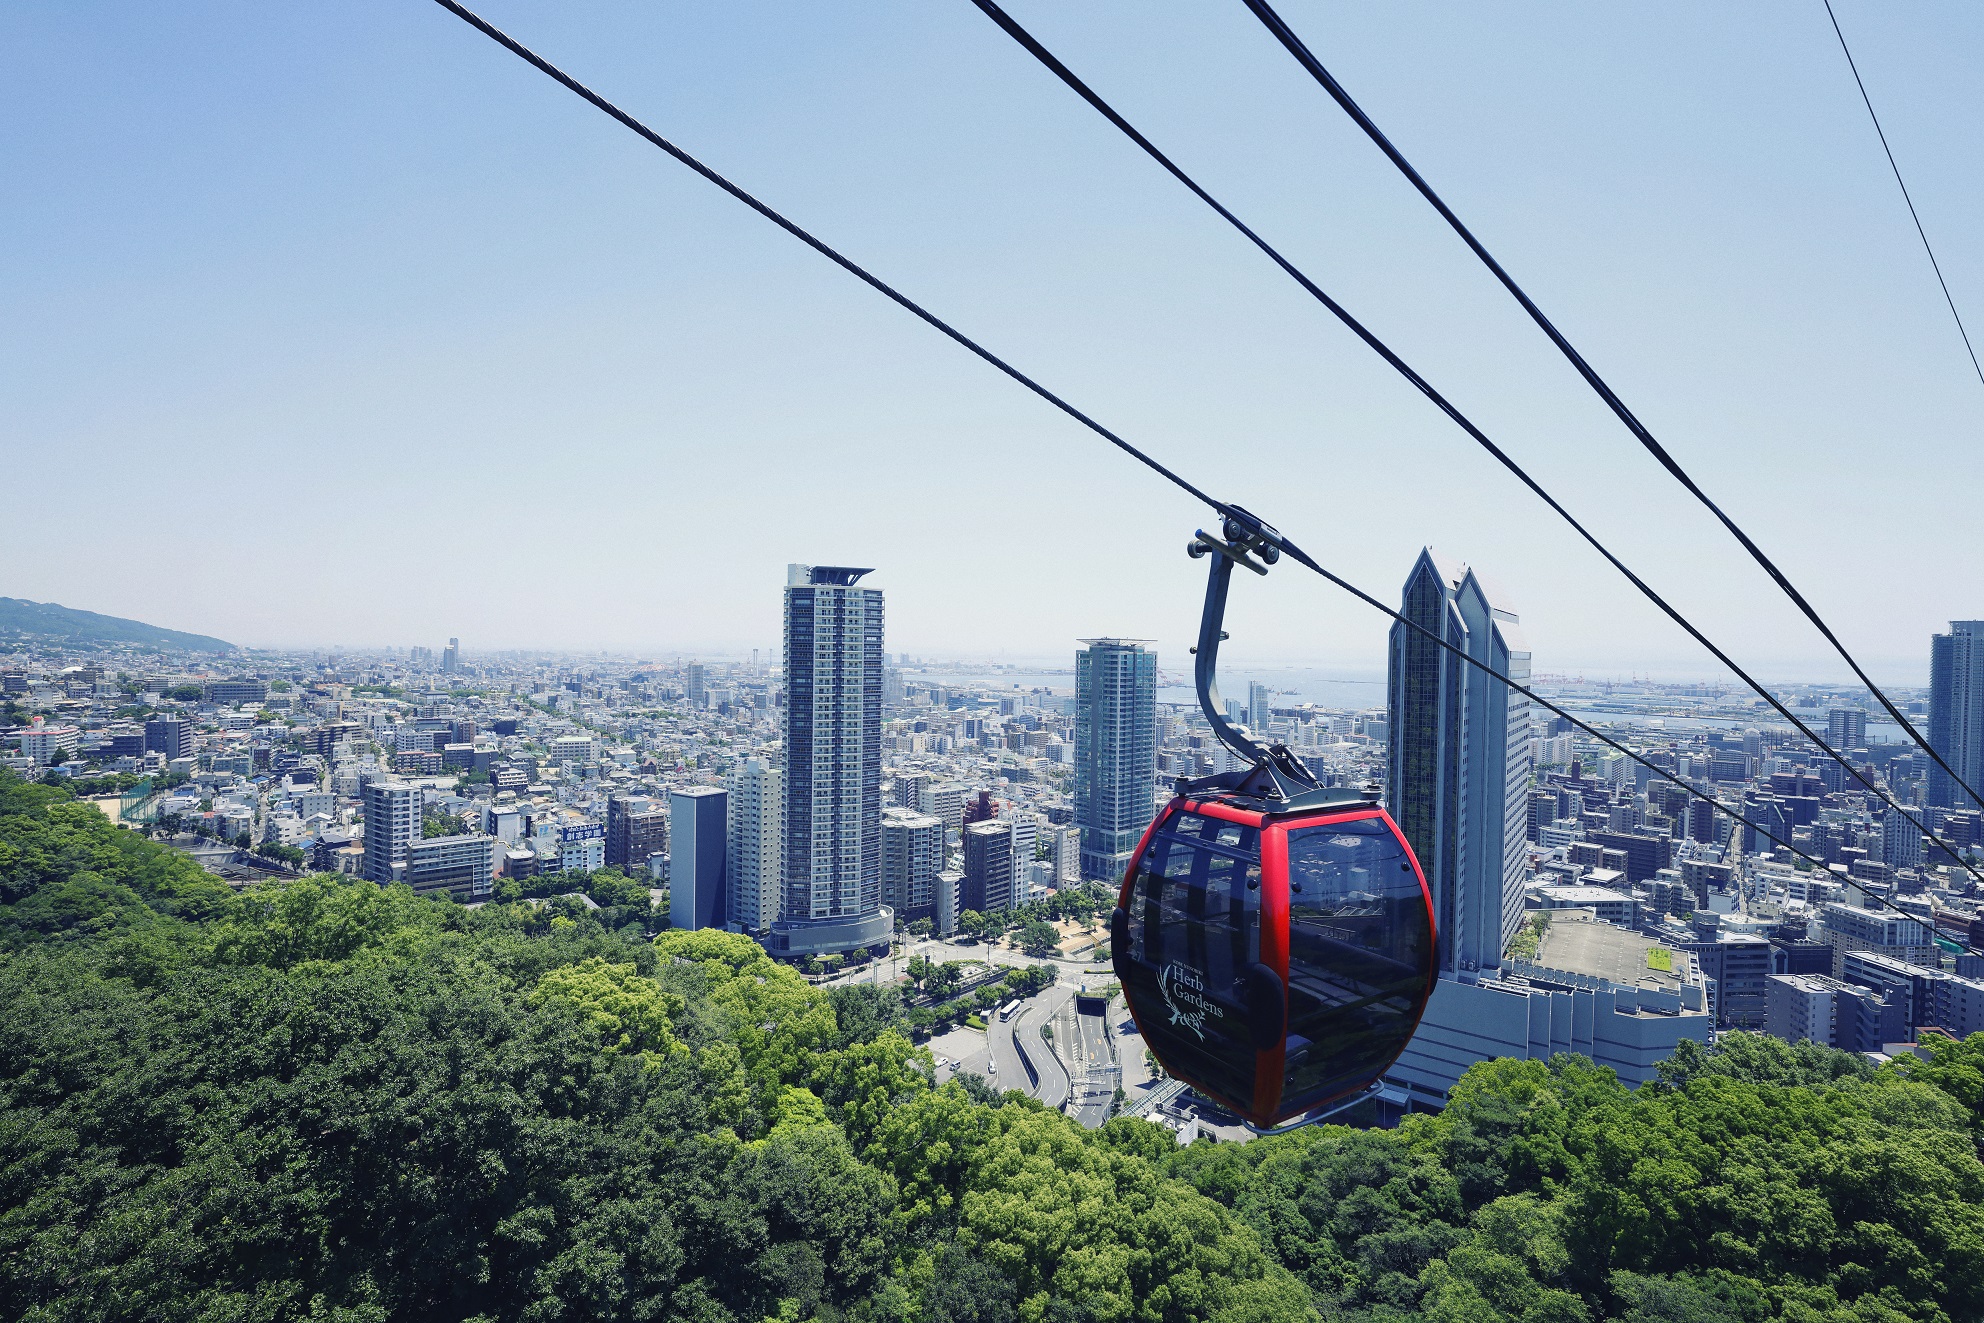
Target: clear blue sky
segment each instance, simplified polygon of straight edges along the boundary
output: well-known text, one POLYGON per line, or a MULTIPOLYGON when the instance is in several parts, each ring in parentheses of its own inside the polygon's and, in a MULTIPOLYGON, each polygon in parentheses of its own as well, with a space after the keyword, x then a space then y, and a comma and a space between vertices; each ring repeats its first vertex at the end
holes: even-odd
MULTIPOLYGON (((786 561, 873 564, 890 597, 892 651, 1058 656, 1088 634, 1151 636, 1176 655, 1195 623, 1200 569, 1181 554, 1200 511, 1004 380, 424 0, 329 5, 16 3, 0 22, 0 423, 12 499, 0 519, 0 590, 262 644, 409 643, 638 649, 772 646, 786 561)), ((1930 631, 1984 612, 1983 401, 1817 0, 1809 4, 1285 4, 1284 14, 1663 438, 1887 677, 1920 680, 1930 631)), ((487 16, 1205 486, 1261 512, 1355 580, 1390 598, 1422 543, 1481 566, 1506 586, 1545 671, 1713 673, 1706 660, 1382 364, 962 0, 914 3, 489 3, 487 16)), ((1012 11, 1181 162, 1384 334, 1704 625, 1773 676, 1829 678, 1821 647, 1717 529, 1668 484, 1428 210, 1236 2, 1015 4, 1012 11)), ((1844 5, 1839 10, 1960 304, 1984 330, 1984 11, 1970 4, 1844 5)), ((1234 657, 1379 666, 1384 622, 1294 569, 1242 585, 1232 622, 1234 657)))

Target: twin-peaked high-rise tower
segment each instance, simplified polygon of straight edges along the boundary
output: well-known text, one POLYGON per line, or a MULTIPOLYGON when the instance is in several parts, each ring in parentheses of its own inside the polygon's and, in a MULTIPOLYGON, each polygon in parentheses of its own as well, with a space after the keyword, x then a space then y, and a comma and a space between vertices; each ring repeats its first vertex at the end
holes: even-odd
POLYGON ((871 570, 851 567, 790 565, 784 599, 785 706, 783 735, 784 791, 783 905, 768 944, 774 952, 795 957, 878 945, 889 940, 894 917, 882 907, 881 720, 884 681, 882 592, 857 584, 871 570))
MULTIPOLYGON (((1391 630, 1389 673, 1390 762, 1387 791, 1388 808, 1410 842, 1427 878, 1435 909, 1440 973, 1464 977, 1500 967, 1503 952, 1521 923, 1529 789, 1529 700, 1451 654, 1419 631, 1397 623, 1391 630)), ((1408 620, 1488 666, 1496 675, 1527 684, 1531 657, 1516 615, 1474 569, 1439 559, 1427 548, 1407 578, 1401 612, 1408 620)))

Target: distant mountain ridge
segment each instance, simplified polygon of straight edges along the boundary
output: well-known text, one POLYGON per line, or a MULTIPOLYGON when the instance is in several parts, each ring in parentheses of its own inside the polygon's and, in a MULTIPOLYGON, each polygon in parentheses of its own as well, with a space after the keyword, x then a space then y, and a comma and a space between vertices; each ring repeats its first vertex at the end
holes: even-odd
POLYGON ((20 636, 66 640, 79 643, 131 643, 193 651, 225 652, 235 650, 235 645, 216 638, 167 629, 141 622, 47 603, 0 597, 0 638, 20 636))

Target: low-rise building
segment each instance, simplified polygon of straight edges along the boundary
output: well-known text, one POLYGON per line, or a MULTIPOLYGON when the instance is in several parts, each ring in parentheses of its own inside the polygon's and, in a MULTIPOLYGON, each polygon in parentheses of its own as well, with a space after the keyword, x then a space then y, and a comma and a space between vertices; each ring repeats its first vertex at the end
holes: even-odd
POLYGON ((1633 1088, 1654 1078, 1657 1067, 1684 1038, 1707 1043, 1713 1024, 1705 981, 1695 957, 1601 920, 1582 907, 1554 912, 1533 960, 1508 960, 1499 971, 1438 980, 1417 1034, 1383 1080, 1394 1102, 1438 1107, 1469 1065, 1497 1057, 1544 1059, 1558 1052, 1577 1052, 1614 1071, 1633 1088))
POLYGON ((500 843, 493 837, 477 834, 466 834, 415 840, 408 846, 405 879, 418 895, 431 895, 447 891, 460 901, 486 900, 493 891, 500 843))
POLYGON ((1639 907, 1637 900, 1631 895, 1611 888, 1593 885, 1557 885, 1537 888, 1537 894, 1546 909, 1556 910, 1575 909, 1589 909, 1602 921, 1628 928, 1637 926, 1639 907))

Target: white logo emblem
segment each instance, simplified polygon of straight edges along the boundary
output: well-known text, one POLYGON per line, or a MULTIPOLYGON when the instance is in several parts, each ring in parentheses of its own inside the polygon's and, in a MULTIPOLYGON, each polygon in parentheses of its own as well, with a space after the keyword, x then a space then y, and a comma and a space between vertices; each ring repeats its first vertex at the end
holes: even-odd
POLYGON ((1163 967, 1158 979, 1159 990, 1171 1012, 1170 1024, 1184 1026, 1196 1034, 1202 1041, 1205 1037, 1204 1024, 1207 1017, 1224 1018, 1225 1011, 1206 994, 1204 975, 1189 966, 1174 962, 1163 967))

